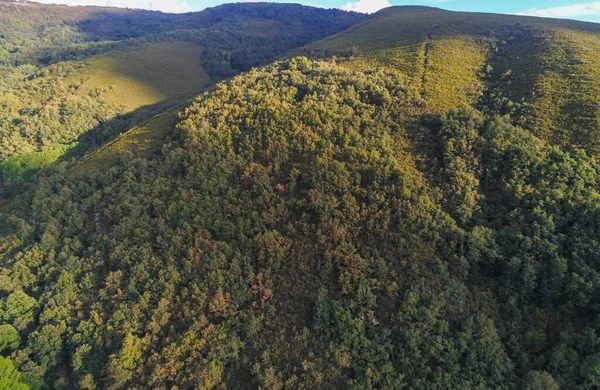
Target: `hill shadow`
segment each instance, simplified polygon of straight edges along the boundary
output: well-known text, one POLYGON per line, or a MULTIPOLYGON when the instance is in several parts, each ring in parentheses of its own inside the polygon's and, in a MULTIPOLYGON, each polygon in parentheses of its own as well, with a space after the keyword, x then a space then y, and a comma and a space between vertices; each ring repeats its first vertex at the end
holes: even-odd
MULTIPOLYGON (((75 145, 66 149, 61 156, 49 158, 46 154, 49 150, 52 154, 52 147, 38 152, 16 156, 14 162, 19 165, 17 177, 12 167, 3 167, 11 171, 3 172, 3 168, 0 164, 0 191, 6 196, 6 192, 13 193, 13 189, 20 186, 25 182, 29 182, 36 174, 60 163, 78 161, 91 155, 104 146, 119 140, 120 136, 164 113, 175 109, 189 100, 177 103, 167 101, 152 105, 143 106, 131 112, 119 115, 91 129, 79 136, 71 145, 75 145)), ((145 134, 151 143, 157 140, 151 134, 145 134)), ((160 128, 155 130, 165 133, 169 130, 160 128)), ((132 149, 141 149, 132 144, 132 149)), ((141 146, 148 149, 148 143, 141 146)))
POLYGON ((68 161, 74 158, 80 158, 86 153, 90 153, 116 138, 121 134, 172 108, 178 105, 171 101, 165 101, 157 104, 142 106, 128 113, 118 115, 114 118, 95 127, 82 134, 76 141, 85 146, 85 150, 83 150, 79 153, 63 156, 64 158, 60 161, 68 161))

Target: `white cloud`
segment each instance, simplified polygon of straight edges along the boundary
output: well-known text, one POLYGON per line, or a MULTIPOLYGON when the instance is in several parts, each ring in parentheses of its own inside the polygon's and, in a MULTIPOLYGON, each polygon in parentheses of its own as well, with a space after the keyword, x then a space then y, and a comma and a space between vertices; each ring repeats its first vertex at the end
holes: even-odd
POLYGON ((555 7, 547 8, 532 8, 528 10, 517 13, 519 15, 546 17, 561 18, 571 18, 587 16, 600 16, 600 2, 588 2, 586 3, 578 3, 555 7))
POLYGON ((373 13, 385 8, 392 6, 392 4, 387 0, 358 0, 355 2, 351 2, 347 3, 340 8, 344 10, 366 13, 373 13))
POLYGON ((74 6, 94 5, 116 7, 130 8, 154 10, 159 11, 177 13, 190 12, 194 10, 185 0, 36 0, 38 3, 63 4, 74 6))

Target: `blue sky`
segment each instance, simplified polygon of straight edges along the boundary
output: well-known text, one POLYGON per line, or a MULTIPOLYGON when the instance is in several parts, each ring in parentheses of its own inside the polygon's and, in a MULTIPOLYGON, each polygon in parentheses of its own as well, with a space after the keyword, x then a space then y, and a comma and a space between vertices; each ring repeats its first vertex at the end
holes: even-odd
MULTIPOLYGON (((566 18, 600 22, 600 1, 572 0, 503 0, 499 1, 487 0, 412 0, 408 1, 398 0, 279 0, 279 2, 297 3, 328 8, 338 8, 368 12, 372 12, 390 5, 429 5, 451 10, 522 14, 538 16, 566 18)), ((224 0, 37 0, 46 3, 57 3, 73 5, 103 5, 160 10, 167 12, 183 12, 199 10, 232 1, 224 0)))

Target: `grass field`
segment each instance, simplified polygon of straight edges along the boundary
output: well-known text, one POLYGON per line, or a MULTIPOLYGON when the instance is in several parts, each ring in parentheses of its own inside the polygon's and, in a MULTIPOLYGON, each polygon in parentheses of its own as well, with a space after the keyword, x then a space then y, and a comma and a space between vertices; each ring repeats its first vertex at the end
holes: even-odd
MULTIPOLYGON (((113 103, 122 107, 124 114, 141 107, 156 104, 177 104, 195 95, 212 83, 211 78, 200 65, 200 48, 192 44, 180 43, 163 43, 150 45, 139 49, 121 52, 108 56, 103 56, 92 60, 82 76, 87 79, 78 93, 86 94, 97 88, 111 88, 104 96, 113 103)), ((179 110, 183 106, 177 106, 129 130, 97 150, 92 152, 75 164, 72 170, 74 173, 106 168, 117 162, 117 158, 123 151, 130 151, 136 156, 145 156, 155 151, 168 132, 172 130, 179 110)))
MULTIPOLYGON (((197 94, 208 85, 212 84, 212 80, 200 64, 200 47, 191 44, 171 42, 171 43, 149 44, 139 48, 119 51, 110 55, 101 56, 85 61, 81 69, 67 79, 66 83, 80 86, 77 90, 77 94, 84 95, 92 93, 97 89, 103 90, 101 96, 118 107, 121 114, 144 112, 157 112, 186 101, 197 94)), ((65 158, 73 153, 72 146, 58 144, 44 150, 16 155, 0 164, 6 182, 10 182, 30 175, 39 170, 65 158)), ((124 145, 135 153, 148 149, 150 143, 161 137, 163 129, 154 124, 164 124, 162 115, 155 121, 150 121, 146 127, 137 127, 125 137, 121 137, 111 144, 113 149, 115 145, 124 145)), ((106 154, 92 154, 100 160, 106 154)), ((81 144, 78 153, 82 152, 86 146, 81 144)))
POLYGON ((212 83, 211 78, 199 64, 201 52, 199 46, 183 43, 163 43, 150 45, 139 49, 121 52, 108 56, 99 57, 92 61, 83 76, 87 79, 78 93, 88 93, 97 88, 111 88, 105 96, 113 103, 123 107, 123 112, 130 112, 139 107, 161 103, 180 104, 127 131, 117 138, 78 161, 72 169, 75 174, 97 169, 105 169, 116 163, 123 152, 128 151, 137 157, 148 156, 159 148, 168 133, 173 129, 179 110, 183 107, 180 103, 197 94, 212 83))
POLYGON ((178 102, 190 97, 212 82, 210 77, 200 64, 201 49, 193 44, 179 43, 162 43, 149 45, 137 49, 124 51, 91 60, 85 72, 77 76, 86 79, 78 93, 86 94, 97 88, 111 88, 105 97, 113 103, 123 107, 123 112, 129 112, 142 106, 155 104, 161 102, 178 102))
POLYGON ((480 76, 486 60, 485 48, 475 40, 468 36, 435 40, 428 42, 423 50, 422 77, 420 81, 421 95, 429 104, 428 108, 430 112, 443 113, 462 105, 470 105, 477 101, 479 94, 484 88, 480 76))

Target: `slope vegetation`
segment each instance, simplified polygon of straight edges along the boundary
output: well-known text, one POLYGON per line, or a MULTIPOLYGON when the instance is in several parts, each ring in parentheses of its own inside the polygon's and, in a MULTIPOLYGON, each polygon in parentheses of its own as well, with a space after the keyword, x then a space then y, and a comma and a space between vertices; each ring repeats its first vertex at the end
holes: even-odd
POLYGON ((0 309, 4 354, 22 382, 36 390, 44 384, 72 388, 220 388, 406 388, 428 389, 595 388, 597 381, 599 347, 596 340, 598 310, 594 300, 600 290, 598 263, 600 202, 598 164, 581 149, 562 151, 500 117, 463 108, 439 117, 422 115, 423 149, 429 150, 429 168, 423 172, 410 144, 415 140, 404 125, 426 112, 418 96, 395 71, 358 71, 336 63, 296 58, 239 76, 198 97, 177 119, 170 112, 132 131, 130 141, 145 133, 169 135, 160 149, 147 149, 136 141, 120 149, 138 148, 137 155, 128 150, 101 150, 87 163, 105 168, 79 171, 77 175, 60 168, 36 177, 35 184, 5 189, 0 228, 0 309))
POLYGON ((483 106, 500 114, 510 114, 514 123, 525 127, 544 139, 561 146, 582 145, 594 154, 600 152, 600 101, 596 98, 600 89, 599 67, 600 25, 590 23, 501 15, 452 12, 426 7, 392 7, 381 12, 343 32, 306 47, 299 52, 318 57, 340 56, 349 58, 349 66, 367 69, 374 66, 396 71, 405 76, 413 89, 419 92, 431 112, 443 113, 460 105, 483 106))
POLYGON ((212 8, 199 13, 176 15, 145 11, 98 7, 70 7, 0 0, 0 164, 12 172, 7 176, 13 181, 15 172, 31 172, 42 161, 55 161, 54 151, 72 149, 77 141, 79 151, 92 150, 158 113, 188 99, 214 80, 230 77, 251 67, 263 65, 293 49, 343 30, 362 18, 360 14, 292 5, 236 4, 212 8))
MULTIPOLYGON (((238 75, 198 96, 193 102, 178 106, 135 127, 74 164, 59 164, 0 190, 0 368, 16 388, 171 388, 312 389, 316 388, 385 389, 597 389, 600 385, 600 262, 600 170, 597 147, 597 25, 496 15, 453 13, 424 7, 386 9, 344 32, 299 50, 321 60, 295 57, 238 75)), ((268 38, 287 36, 268 5, 242 5, 247 17, 240 23, 257 34, 254 49, 238 48, 215 58, 240 70, 250 62, 235 62, 249 53, 262 62, 268 38)), ((135 13, 112 19, 114 29, 102 30, 102 14, 84 23, 85 30, 97 37, 148 39, 151 30, 175 35, 169 16, 161 16, 153 27, 126 35, 135 13)), ((48 92, 48 76, 76 73, 73 63, 60 62, 26 80, 48 92)), ((108 69, 117 56, 140 52, 122 48, 94 65, 108 69)), ((224 42, 202 50, 201 57, 220 46, 224 42)), ((153 44, 135 50, 157 50, 153 44)), ((46 112, 39 123, 54 117, 46 112)))
POLYGON ((176 123, 182 104, 153 117, 139 125, 128 130, 115 139, 103 145, 99 148, 81 158, 76 161, 74 166, 70 168, 70 172, 77 174, 85 172, 107 169, 119 163, 119 159, 124 155, 143 158, 148 157, 160 150, 160 147, 167 141, 167 137, 172 134, 173 127, 176 123))
POLYGON ((123 112, 129 112, 142 106, 168 102, 175 103, 188 99, 199 93, 201 89, 212 83, 211 78, 199 63, 201 55, 201 48, 192 44, 180 43, 169 43, 148 45, 138 49, 123 51, 91 60, 89 66, 76 76, 85 80, 78 90, 79 94, 86 95, 97 89, 109 89, 103 97, 112 104, 122 107, 123 112))

